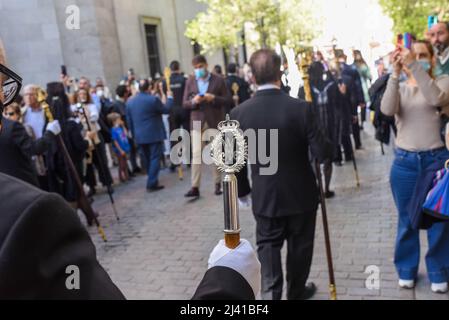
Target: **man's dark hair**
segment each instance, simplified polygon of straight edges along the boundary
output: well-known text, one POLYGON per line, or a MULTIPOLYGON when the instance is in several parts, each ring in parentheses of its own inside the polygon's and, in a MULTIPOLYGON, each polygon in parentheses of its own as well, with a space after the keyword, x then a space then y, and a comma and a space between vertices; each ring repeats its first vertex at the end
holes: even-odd
POLYGON ((150 83, 148 79, 144 79, 139 82, 139 91, 143 93, 148 91, 150 87, 150 83))
POLYGON ((250 62, 250 66, 253 74, 258 85, 262 85, 275 82, 280 80, 281 76, 281 58, 275 51, 268 49, 262 49, 255 52, 251 57, 250 62))
POLYGON ((170 63, 170 67, 171 71, 175 72, 180 70, 180 65, 179 61, 174 60, 175 61, 173 61, 170 63))
POLYGON ((215 65, 214 70, 215 73, 219 75, 222 75, 223 74, 222 67, 219 65, 215 65))
POLYGON ((341 49, 336 49, 335 52, 335 57, 338 59, 343 58, 347 58, 347 57, 343 50, 341 49))
POLYGON ((128 89, 126 85, 119 85, 116 89, 116 93, 120 98, 124 98, 125 94, 127 93, 128 89))
POLYGON ((237 71, 237 65, 234 63, 230 63, 229 65, 228 63, 227 72, 230 74, 235 74, 237 71))
POLYGON ((193 58, 192 63, 192 65, 196 65, 202 63, 207 64, 207 60, 204 55, 197 55, 193 58))

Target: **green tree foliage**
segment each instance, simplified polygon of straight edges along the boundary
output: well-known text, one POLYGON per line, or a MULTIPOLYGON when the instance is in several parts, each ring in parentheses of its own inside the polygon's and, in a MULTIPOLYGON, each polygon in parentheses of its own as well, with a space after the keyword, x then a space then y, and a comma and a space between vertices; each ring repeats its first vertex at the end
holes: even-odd
POLYGON ((429 15, 438 15, 440 22, 449 19, 449 0, 379 0, 380 5, 382 6, 385 13, 391 17, 394 23, 394 31, 399 34, 400 33, 409 32, 414 34, 419 38, 423 37, 423 36, 427 30, 427 21, 429 15))
POLYGON ((313 39, 320 34, 321 25, 313 8, 316 8, 312 0, 197 0, 206 4, 207 8, 206 12, 199 13, 192 21, 187 22, 186 36, 200 44, 205 52, 210 52, 218 49, 236 47, 241 44, 241 34, 246 25, 250 25, 252 30, 258 33, 259 47, 274 47, 278 44, 294 48, 307 44, 313 39))

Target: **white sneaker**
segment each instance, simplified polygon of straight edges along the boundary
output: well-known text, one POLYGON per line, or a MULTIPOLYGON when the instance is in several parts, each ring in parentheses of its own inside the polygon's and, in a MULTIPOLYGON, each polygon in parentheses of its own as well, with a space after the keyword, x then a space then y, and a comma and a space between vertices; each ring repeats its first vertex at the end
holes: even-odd
POLYGON ((448 292, 449 290, 448 283, 446 282, 444 283, 432 283, 431 288, 432 292, 438 294, 444 294, 448 292))
POLYGON ((413 280, 404 280, 400 279, 399 282, 399 287, 403 289, 414 289, 415 285, 415 281, 413 280))

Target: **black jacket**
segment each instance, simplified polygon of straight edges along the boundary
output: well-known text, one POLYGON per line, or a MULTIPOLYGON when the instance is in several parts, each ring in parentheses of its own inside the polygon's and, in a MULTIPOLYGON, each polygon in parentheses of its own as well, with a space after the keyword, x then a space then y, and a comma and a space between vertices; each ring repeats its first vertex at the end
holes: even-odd
POLYGON ((39 155, 46 152, 54 140, 54 136, 51 132, 46 131, 41 139, 34 141, 28 134, 22 124, 5 119, 2 119, 2 127, 0 133, 0 172, 6 174, 13 176, 28 183, 38 186, 37 176, 31 158, 34 155, 39 155))
MULTIPOLYGON (((181 107, 182 109, 183 101, 183 97, 187 79, 186 78, 184 74, 180 73, 173 73, 170 78, 170 88, 173 93, 174 103, 174 108, 181 107)), ((167 91, 167 84, 165 80, 163 82, 163 89, 166 95, 167 91)))
POLYGON ((354 107, 356 107, 363 103, 367 103, 365 101, 362 84, 359 72, 352 66, 342 63, 341 66, 341 76, 346 77, 351 83, 346 83, 348 90, 351 95, 351 101, 354 107))
MULTIPOLYGON (((235 96, 234 95, 233 87, 236 83, 238 87, 239 88, 237 94, 239 98, 239 104, 240 104, 250 99, 251 94, 249 85, 244 79, 239 77, 235 75, 231 75, 226 78, 226 84, 228 89, 231 96, 235 96)), ((232 106, 233 107, 235 107, 234 102, 232 106)))
POLYGON ((2 206, 0 213, 0 264, 0 299, 123 299, 124 297, 97 260, 95 248, 88 233, 82 225, 75 211, 58 195, 46 193, 12 177, 0 174, 0 199, 2 206), (70 274, 65 274, 68 266, 75 266, 79 268, 80 276, 80 290, 68 290, 65 283, 70 274))
MULTIPOLYGON (((294 99, 277 89, 258 91, 255 96, 232 111, 231 118, 239 121, 243 131, 250 129, 267 129, 266 136, 270 136, 269 129, 278 129, 278 170, 274 175, 268 176, 260 175, 259 170, 265 166, 261 164, 259 159, 252 166, 253 196, 253 210, 255 215, 274 218, 301 214, 316 211, 318 206, 319 194, 316 178, 309 160, 309 148, 315 157, 321 160, 332 157, 332 145, 319 128, 310 104, 302 100, 294 99)), ((265 145, 268 153, 270 149, 268 141, 265 145)), ((250 149, 255 147, 250 145, 250 149)))
POLYGON ((381 104, 384 94, 386 90, 388 81, 390 77, 390 73, 379 78, 371 87, 369 91, 370 98, 372 102, 370 106, 370 109, 375 112, 373 124, 376 130, 375 138, 379 141, 383 143, 389 145, 391 138, 391 130, 392 128, 395 135, 397 131, 395 123, 395 116, 388 116, 384 115, 381 111, 381 104))
POLYGON ((197 300, 255 300, 254 292, 248 282, 236 271, 232 269, 224 267, 214 267, 207 271, 202 281, 198 287, 192 299, 197 300))

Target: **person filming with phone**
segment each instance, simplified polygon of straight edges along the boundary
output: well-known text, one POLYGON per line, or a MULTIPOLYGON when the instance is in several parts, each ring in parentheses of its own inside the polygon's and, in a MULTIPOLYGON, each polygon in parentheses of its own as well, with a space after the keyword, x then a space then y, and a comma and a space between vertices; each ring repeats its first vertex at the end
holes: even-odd
MULTIPOLYGON (((399 214, 398 229, 395 254, 395 263, 399 278, 399 286, 408 289, 414 289, 418 273, 420 258, 420 231, 412 228, 409 209, 409 204, 413 197, 415 187, 422 172, 434 163, 445 161, 449 158, 449 154, 440 135, 440 120, 439 107, 449 106, 449 76, 434 77, 435 55, 432 45, 427 41, 413 41, 409 50, 407 45, 403 46, 399 45, 393 55, 393 62, 394 70, 389 80, 381 105, 381 112, 388 116, 395 116, 398 130, 396 141, 395 159, 391 171, 390 179, 393 196, 399 214), (406 75, 407 81, 400 82, 401 73, 406 75)), ((441 223, 432 226, 428 231, 429 247, 426 258, 427 271, 432 285, 431 290, 436 293, 446 293, 448 289, 448 281, 447 272, 449 265, 449 224, 441 223)), ((443 107, 443 112, 448 110, 443 107)))

